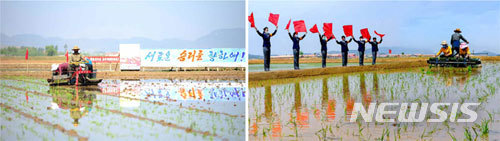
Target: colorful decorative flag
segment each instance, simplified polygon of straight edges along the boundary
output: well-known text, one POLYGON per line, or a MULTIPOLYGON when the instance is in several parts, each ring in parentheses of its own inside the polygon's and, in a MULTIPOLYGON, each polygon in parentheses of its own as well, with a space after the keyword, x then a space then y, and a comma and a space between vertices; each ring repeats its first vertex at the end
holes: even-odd
POLYGON ((270 22, 276 26, 278 26, 279 14, 276 14, 270 13, 269 18, 269 22, 270 22))
POLYGON ((285 29, 288 30, 289 30, 290 22, 291 24, 291 19, 290 19, 285 29))
POLYGON ((380 36, 381 38, 386 35, 384 34, 380 34, 375 31, 377 30, 374 31, 376 35, 380 36))
POLYGON ((369 33, 368 28, 364 28, 360 30, 361 34, 362 34, 363 38, 370 40, 371 38, 370 34, 369 33))
POLYGON ((307 32, 307 31, 304 20, 297 20, 299 21, 295 21, 293 22, 294 26, 295 32, 307 32))
POLYGON ((309 31, 313 33, 318 33, 319 32, 316 24, 309 30, 309 31))
POLYGON ((390 48, 389 50, 389 54, 392 54, 392 50, 390 48))
POLYGON ((344 24, 343 29, 346 37, 352 36, 351 37, 353 36, 352 29, 352 25, 345 25, 344 24))
POLYGON ((28 60, 29 52, 27 47, 26 49, 25 60, 28 60))
POLYGON ((324 33, 327 38, 331 38, 334 39, 335 37, 333 34, 332 29, 332 25, 334 24, 330 23, 324 23, 323 26, 324 33))
POLYGON ((252 29, 254 26, 255 28, 254 18, 253 13, 253 11, 249 17, 248 15, 248 19, 251 24, 252 29))
POLYGON ((66 62, 69 62, 69 55, 67 50, 65 55, 66 57, 66 62))

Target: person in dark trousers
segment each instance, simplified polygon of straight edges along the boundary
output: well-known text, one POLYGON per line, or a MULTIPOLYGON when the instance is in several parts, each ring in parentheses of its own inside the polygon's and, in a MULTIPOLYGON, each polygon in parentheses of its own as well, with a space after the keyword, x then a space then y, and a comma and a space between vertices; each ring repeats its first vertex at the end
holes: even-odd
POLYGON ((355 38, 353 38, 356 43, 358 44, 359 60, 359 65, 361 66, 365 65, 362 63, 364 63, 364 59, 365 45, 367 42, 361 35, 359 38, 359 42, 358 40, 355 40, 355 38))
POLYGON ((452 56, 457 56, 455 55, 459 54, 460 46, 460 40, 462 40, 466 42, 468 44, 470 43, 462 36, 461 32, 462 31, 458 28, 454 30, 454 34, 452 34, 450 43, 452 46, 452 56))
POLYGON ((270 38, 274 36, 276 34, 277 30, 278 27, 276 25, 276 28, 273 33, 269 33, 268 31, 268 27, 264 27, 263 32, 262 34, 255 26, 254 28, 258 34, 258 35, 262 37, 263 41, 263 45, 264 63, 264 69, 265 71, 269 71, 270 69, 270 59, 271 49, 270 51, 271 45, 270 38))
POLYGON ((327 39, 327 38, 323 33, 323 35, 318 32, 319 37, 321 45, 322 62, 322 68, 325 68, 326 66, 327 50, 327 42, 331 40, 332 39, 331 37, 327 39))
POLYGON ((377 42, 377 38, 375 37, 373 37, 373 41, 369 41, 370 45, 371 43, 372 49, 372 65, 375 65, 376 64, 376 60, 378 49, 379 51, 378 47, 378 44, 382 43, 383 38, 381 38, 381 40, 377 42))
POLYGON ((299 42, 300 44, 300 40, 304 39, 307 33, 307 31, 302 37, 298 37, 298 33, 296 32, 294 32, 293 36, 291 35, 289 31, 288 32, 290 38, 293 42, 293 48, 294 64, 294 68, 295 70, 299 70, 300 69, 299 66, 299 59, 300 47, 299 42))
POLYGON ((349 44, 352 40, 352 36, 351 39, 348 41, 347 41, 345 36, 342 36, 342 41, 340 41, 336 40, 337 44, 340 44, 341 45, 342 61, 342 66, 347 66, 348 58, 348 42, 349 44))

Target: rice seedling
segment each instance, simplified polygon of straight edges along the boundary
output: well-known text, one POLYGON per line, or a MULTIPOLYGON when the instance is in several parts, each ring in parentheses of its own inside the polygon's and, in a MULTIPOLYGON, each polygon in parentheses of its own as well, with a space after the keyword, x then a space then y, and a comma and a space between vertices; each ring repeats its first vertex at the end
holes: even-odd
POLYGON ((318 138, 318 140, 326 140, 327 134, 327 127, 322 127, 322 128, 315 133, 315 134, 318 138))
POLYGON ((481 121, 480 124, 477 124, 476 122, 475 127, 473 127, 474 129, 477 128, 479 129, 481 137, 482 136, 487 136, 489 133, 489 125, 491 121, 490 119, 485 119, 481 121))
POLYGON ((361 136, 363 136, 363 132, 361 132, 365 129, 364 128, 359 118, 356 122, 356 123, 358 126, 358 130, 359 136, 363 137, 361 136))
POLYGON ((390 133, 390 132, 388 128, 384 128, 380 137, 375 139, 378 140, 383 141, 387 140, 388 137, 389 139, 390 133))
POLYGON ((449 130, 448 129, 447 134, 450 136, 451 140, 456 141, 458 140, 456 138, 453 134, 452 136, 452 132, 451 134, 449 130))

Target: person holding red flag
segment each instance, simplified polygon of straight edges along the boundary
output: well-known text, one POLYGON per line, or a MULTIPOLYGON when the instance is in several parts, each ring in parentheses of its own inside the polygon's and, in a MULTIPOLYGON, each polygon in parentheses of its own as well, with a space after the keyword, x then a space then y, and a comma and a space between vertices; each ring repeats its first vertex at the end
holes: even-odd
POLYGON ((299 61, 300 45, 300 40, 303 40, 307 34, 307 31, 302 37, 298 37, 298 33, 296 32, 293 33, 293 37, 291 34, 289 30, 287 28, 288 34, 293 43, 293 47, 294 63, 294 68, 295 70, 299 70, 300 69, 299 66, 299 61))
POLYGON ((327 42, 331 40, 332 38, 333 37, 327 38, 325 34, 321 34, 318 32, 317 32, 319 36, 319 38, 321 45, 322 62, 322 68, 325 68, 326 66, 327 50, 327 42))
POLYGON ((274 36, 277 32, 277 30, 278 26, 276 24, 276 28, 273 33, 269 33, 268 31, 268 27, 264 27, 263 29, 263 33, 261 33, 256 27, 252 27, 255 29, 259 36, 261 36, 263 40, 263 45, 264 63, 264 69, 265 71, 269 71, 270 69, 270 59, 271 49, 270 51, 271 45, 270 38, 274 36))
POLYGON ((359 60, 359 65, 362 66, 364 65, 364 58, 365 46, 367 42, 363 37, 364 36, 360 36, 359 39, 360 40, 355 40, 355 38, 351 38, 358 44, 359 60))
POLYGON ((377 56, 377 52, 379 51, 378 46, 378 44, 382 43, 383 38, 381 36, 381 40, 379 41, 378 42, 376 37, 373 37, 373 40, 368 42, 371 44, 372 48, 372 65, 375 65, 377 56))
POLYGON ((342 66, 347 66, 348 58, 348 42, 349 44, 352 40, 352 36, 351 39, 348 41, 347 41, 345 36, 342 36, 342 41, 340 41, 336 40, 337 44, 340 44, 341 46, 342 62, 342 66))

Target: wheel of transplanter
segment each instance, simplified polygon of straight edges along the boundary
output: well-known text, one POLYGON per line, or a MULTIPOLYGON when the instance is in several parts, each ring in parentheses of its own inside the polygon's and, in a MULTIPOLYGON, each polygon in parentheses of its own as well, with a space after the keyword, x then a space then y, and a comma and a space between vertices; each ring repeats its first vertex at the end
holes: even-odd
POLYGON ((78 81, 79 85, 85 85, 86 84, 85 75, 86 74, 79 74, 78 78, 79 76, 78 80, 80 81, 78 81))

